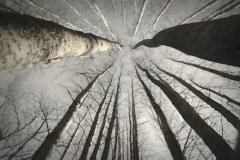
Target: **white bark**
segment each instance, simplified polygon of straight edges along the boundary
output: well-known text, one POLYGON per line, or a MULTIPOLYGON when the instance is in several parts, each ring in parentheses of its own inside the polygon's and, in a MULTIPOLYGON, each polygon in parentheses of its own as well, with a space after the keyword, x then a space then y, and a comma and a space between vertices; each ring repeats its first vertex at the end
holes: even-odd
POLYGON ((24 15, 19 15, 13 14, 5 13, 0 16, 0 71, 26 67, 30 67, 35 64, 40 63, 48 63, 53 60, 58 59, 69 57, 79 57, 84 55, 88 55, 93 53, 110 50, 115 48, 119 48, 120 46, 117 42, 113 42, 106 39, 95 36, 94 35, 68 29, 49 21, 42 20, 28 16, 24 15))

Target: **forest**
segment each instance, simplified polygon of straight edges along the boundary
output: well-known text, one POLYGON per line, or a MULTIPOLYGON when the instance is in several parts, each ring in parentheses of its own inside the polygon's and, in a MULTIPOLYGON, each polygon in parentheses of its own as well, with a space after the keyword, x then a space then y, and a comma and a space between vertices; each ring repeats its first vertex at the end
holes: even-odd
POLYGON ((0 0, 0 160, 154 160, 240 160, 240 14, 240 0, 198 0, 194 1, 180 0, 0 0))

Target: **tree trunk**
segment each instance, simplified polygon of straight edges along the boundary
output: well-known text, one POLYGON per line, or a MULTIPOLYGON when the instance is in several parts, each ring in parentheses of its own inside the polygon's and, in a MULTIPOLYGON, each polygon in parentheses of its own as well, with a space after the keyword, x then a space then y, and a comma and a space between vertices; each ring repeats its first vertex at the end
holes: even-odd
POLYGON ((117 114, 116 118, 115 133, 114 146, 112 156, 112 160, 116 160, 117 149, 118 139, 119 134, 118 125, 119 125, 118 118, 118 110, 117 113, 115 114, 117 114))
POLYGON ((163 91, 184 119, 193 129, 203 140, 216 157, 219 160, 223 160, 230 159, 233 153, 233 151, 231 147, 225 142, 221 136, 206 123, 190 105, 187 101, 180 96, 177 92, 172 89, 170 85, 169 85, 162 79, 159 81, 152 76, 147 69, 142 68, 139 64, 138 66, 141 70, 145 72, 146 76, 156 85, 163 91))
POLYGON ((133 81, 131 86, 132 88, 132 116, 133 126, 132 124, 133 128, 133 135, 132 133, 133 141, 133 160, 139 160, 139 151, 138 136, 137 120, 136 118, 135 103, 134 94, 133 83, 133 81))
POLYGON ((177 62, 191 66, 207 71, 220 76, 228 79, 236 81, 240 81, 240 76, 236 75, 234 75, 224 72, 209 68, 195 64, 181 61, 179 61, 171 59, 172 61, 177 62))
POLYGON ((51 150, 53 146, 57 142, 58 138, 60 138, 61 135, 64 130, 68 125, 68 124, 77 110, 77 108, 78 104, 82 102, 82 101, 87 95, 92 88, 93 86, 100 77, 102 75, 112 66, 108 66, 110 67, 100 73, 89 83, 85 89, 83 89, 81 93, 79 93, 70 106, 65 114, 57 125, 51 133, 47 135, 46 139, 44 141, 38 149, 33 155, 32 160, 45 160, 51 151, 51 150))
POLYGON ((102 155, 101 160, 106 160, 108 157, 111 140, 111 137, 114 125, 114 122, 116 118, 118 104, 118 100, 120 85, 120 80, 121 74, 118 79, 118 81, 116 93, 115 99, 112 111, 112 116, 110 121, 109 126, 105 140, 105 144, 102 155))
POLYGON ((140 42, 136 44, 134 48, 136 48, 142 45, 149 47, 157 47, 161 45, 165 45, 174 48, 183 52, 188 55, 194 56, 203 59, 219 63, 240 67, 240 62, 239 64, 240 56, 240 36, 239 32, 240 28, 240 15, 235 15, 227 18, 224 18, 211 21, 200 22, 181 25, 173 27, 163 30, 158 33, 151 39, 147 39, 140 42))
POLYGON ((129 103, 129 107, 128 105, 129 110, 128 114, 129 122, 129 142, 130 156, 130 160, 134 159, 133 158, 133 143, 132 130, 133 126, 132 128, 132 121, 131 112, 130 101, 129 103))
POLYGON ((96 113, 95 117, 91 126, 91 128, 87 137, 86 140, 84 147, 82 151, 81 158, 80 156, 79 160, 86 160, 89 150, 89 149, 91 145, 92 139, 94 135, 96 127, 98 122, 99 116, 103 107, 105 103, 105 101, 107 97, 108 92, 112 82, 112 78, 109 84, 102 100, 100 104, 96 113))
POLYGON ((213 93, 221 97, 226 99, 226 101, 227 99, 229 103, 230 102, 234 104, 239 106, 240 108, 240 102, 237 101, 231 98, 224 94, 222 94, 219 92, 217 92, 209 88, 205 87, 202 86, 192 81, 192 83, 193 83, 197 86, 208 91, 213 93))
POLYGON ((136 69, 137 76, 142 85, 144 90, 148 97, 151 104, 155 111, 157 115, 160 119, 161 121, 161 125, 159 125, 162 131, 166 142, 170 152, 174 160, 185 160, 185 157, 181 149, 180 145, 177 140, 169 125, 165 116, 159 105, 155 102, 155 100, 152 95, 150 91, 147 87, 137 71, 136 69))
POLYGON ((191 85, 179 77, 176 76, 162 69, 156 65, 155 65, 159 70, 171 77, 174 78, 187 88, 203 101, 217 111, 223 115, 239 132, 240 130, 240 121, 237 116, 236 116, 233 114, 223 106, 214 100, 204 94, 200 91, 195 88, 191 85))
POLYGON ((112 93, 106 109, 104 115, 103 121, 100 129, 97 141, 95 145, 94 149, 90 158, 90 160, 96 160, 96 158, 101 142, 103 135, 103 133, 105 125, 107 119, 107 115, 109 108, 110 105, 112 100, 113 94, 113 90, 112 93))
POLYGON ((16 69, 16 68, 29 67, 37 63, 48 63, 53 60, 58 59, 70 57, 79 57, 85 55, 102 51, 105 51, 119 47, 118 43, 107 40, 88 33, 84 33, 79 31, 70 30, 52 22, 43 20, 26 15, 15 14, 9 13, 1 13, 0 20, 0 71, 16 69))
POLYGON ((60 160, 64 160, 65 157, 73 141, 73 140, 77 134, 79 130, 79 126, 80 127, 82 121, 83 121, 87 114, 87 111, 82 118, 78 123, 76 128, 75 128, 74 132, 69 141, 60 158, 60 160))

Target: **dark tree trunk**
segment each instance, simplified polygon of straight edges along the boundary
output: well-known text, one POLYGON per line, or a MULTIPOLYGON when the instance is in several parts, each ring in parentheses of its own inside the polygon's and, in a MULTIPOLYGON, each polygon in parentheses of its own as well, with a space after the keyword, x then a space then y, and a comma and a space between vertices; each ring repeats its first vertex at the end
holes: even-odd
POLYGON ((136 48, 142 45, 149 47, 157 47, 161 45, 165 45, 174 48, 183 52, 188 55, 194 56, 203 59, 219 63, 236 66, 240 67, 240 53, 239 55, 240 49, 240 15, 235 15, 227 18, 217 19, 217 20, 186 24, 169 28, 161 31, 157 34, 151 39, 147 39, 140 42, 133 47, 136 48))
POLYGON ((179 61, 171 59, 172 61, 177 62, 191 66, 207 71, 220 76, 228 79, 236 81, 240 81, 240 76, 236 75, 234 75, 221 71, 220 71, 213 69, 202 66, 196 64, 180 61, 179 61))
POLYGON ((174 78, 187 88, 202 100, 207 104, 220 113, 239 131, 240 131, 240 120, 233 114, 223 106, 214 100, 204 94, 200 91, 195 88, 191 85, 179 77, 176 76, 162 69, 156 65, 155 65, 159 70, 171 77, 174 78))
POLYGON ((86 140, 85 144, 82 151, 81 158, 80 156, 79 160, 86 160, 89 150, 90 146, 91 146, 91 142, 95 132, 96 127, 98 122, 99 116, 104 105, 107 97, 108 92, 112 82, 112 78, 109 84, 102 100, 100 104, 96 113, 95 117, 91 126, 91 128, 87 137, 86 140))
POLYGON ((60 160, 64 160, 65 157, 73 141, 73 140, 75 137, 78 131, 82 121, 83 121, 87 114, 87 111, 84 116, 83 116, 81 121, 79 121, 75 130, 74 131, 74 132, 69 141, 60 158, 60 160))
POLYGON ((160 119, 161 123, 159 124, 164 136, 166 142, 172 156, 174 160, 185 160, 185 157, 181 149, 180 145, 177 140, 169 125, 165 116, 159 105, 155 102, 155 100, 152 95, 150 90, 147 87, 137 71, 136 69, 137 76, 142 85, 144 90, 148 97, 151 104, 157 115, 160 119))
POLYGON ((108 66, 110 67, 100 73, 89 83, 85 89, 83 89, 81 93, 79 93, 70 106, 65 114, 57 125, 51 133, 47 135, 46 139, 44 141, 38 149, 33 155, 32 160, 45 160, 51 151, 52 148, 54 144, 56 144, 57 141, 60 137, 67 125, 70 121, 77 110, 77 108, 78 104, 82 102, 82 101, 89 92, 93 86, 100 77, 102 75, 112 66, 108 66))
POLYGON ((132 127, 133 129, 132 125, 133 127, 132 122, 131 112, 130 101, 128 105, 130 106, 128 106, 129 108, 128 116, 129 120, 129 142, 130 156, 130 160, 134 159, 133 158, 133 142, 132 138, 133 140, 132 133, 132 127))
POLYGON ((230 102, 234 104, 239 106, 240 108, 240 102, 237 101, 231 98, 224 94, 222 94, 219 92, 217 92, 209 88, 205 87, 202 86, 192 81, 192 83, 193 83, 197 86, 208 91, 213 93, 221 97, 226 99, 226 101, 227 99, 229 103, 230 102))
POLYGON ((114 125, 114 121, 115 121, 117 114, 116 116, 118 104, 119 91, 120 87, 120 80, 121 76, 120 74, 118 81, 116 93, 115 99, 112 111, 112 116, 110 121, 109 126, 105 140, 105 144, 102 155, 101 160, 106 160, 108 157, 111 140, 111 137, 114 125))
POLYGON ((132 135, 133 139, 133 160, 139 160, 139 149, 138 138, 138 134, 137 121, 135 107, 135 101, 134 96, 133 81, 132 84, 132 96, 131 94, 132 98, 132 116, 133 126, 132 124, 133 128, 133 135, 132 133, 133 137, 132 135))
POLYGON ((107 114, 112 100, 113 94, 113 90, 112 93, 108 103, 107 107, 105 111, 104 116, 101 127, 99 133, 97 141, 95 145, 94 149, 90 158, 90 160, 96 160, 96 158, 101 142, 103 135, 104 128, 106 123, 107 118, 107 114))
POLYGON ((118 115, 118 110, 117 112, 116 115, 117 113, 116 119, 115 132, 114 143, 114 147, 112 155, 112 160, 115 160, 116 158, 117 151, 118 139, 119 133, 118 126, 119 128, 118 115))
POLYGON ((231 155, 232 156, 233 152, 232 148, 224 141, 222 137, 205 122, 191 106, 187 101, 180 96, 177 92, 173 90, 171 86, 166 83, 163 79, 160 79, 160 81, 156 79, 150 74, 148 70, 143 68, 139 65, 138 66, 141 70, 145 72, 146 76, 156 85, 162 90, 172 103, 181 115, 183 118, 193 129, 203 140, 205 143, 217 158, 217 159, 222 160, 230 159, 231 155))

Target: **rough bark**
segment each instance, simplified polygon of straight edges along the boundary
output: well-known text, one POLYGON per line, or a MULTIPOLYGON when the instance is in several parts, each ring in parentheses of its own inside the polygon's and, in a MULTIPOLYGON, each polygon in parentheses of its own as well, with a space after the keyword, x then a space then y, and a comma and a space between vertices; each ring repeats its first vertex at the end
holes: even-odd
POLYGON ((230 159, 231 155, 232 156, 233 152, 232 148, 224 141, 222 137, 205 122, 191 106, 188 102, 184 99, 169 85, 162 79, 160 79, 160 81, 156 79, 151 75, 147 69, 143 68, 139 65, 137 66, 146 74, 147 78, 160 88, 165 94, 178 111, 183 118, 192 128, 202 139, 216 157, 217 159, 222 160, 230 159))
POLYGON ((239 32, 240 28, 240 15, 235 15, 227 18, 217 19, 217 20, 186 24, 173 27, 163 30, 158 33, 151 39, 146 39, 136 44, 134 48, 136 48, 142 45, 149 47, 157 47, 161 45, 165 45, 174 48, 183 52, 188 55, 194 56, 203 59, 219 63, 240 67, 240 62, 239 64, 240 56, 240 36, 239 32))
POLYGON ((185 81, 179 77, 166 71, 162 69, 156 65, 155 65, 160 71, 177 80, 178 81, 192 92, 203 101, 217 111, 223 115, 228 121, 229 122, 239 131, 240 131, 240 121, 238 117, 233 114, 223 106, 219 103, 202 93, 202 92, 198 90, 190 84, 185 81))
POLYGON ((107 71, 107 69, 97 75, 87 86, 87 87, 80 92, 69 107, 66 113, 65 114, 54 129, 51 133, 47 135, 45 140, 44 141, 35 153, 33 154, 32 159, 33 160, 43 160, 47 159, 48 156, 52 149, 54 145, 60 137, 62 133, 66 128, 68 124, 69 123, 76 112, 77 111, 77 107, 87 95, 92 88, 93 86, 100 77, 102 75, 107 71))
POLYGON ((228 79, 236 81, 240 81, 240 76, 238 75, 234 75, 221 71, 209 68, 195 64, 181 61, 179 61, 171 59, 172 61, 181 63, 187 65, 195 67, 209 72, 220 76, 228 79))
POLYGON ((109 125, 109 126, 105 140, 105 144, 102 154, 101 160, 106 160, 108 157, 111 140, 111 137, 114 125, 114 121, 115 121, 117 114, 116 116, 118 104, 118 100, 120 85, 120 79, 121 75, 120 74, 118 81, 116 93, 114 104, 113 103, 112 115, 109 125))
POLYGON ((110 41, 106 39, 98 37, 89 33, 85 33, 68 29, 61 26, 52 22, 43 20, 26 15, 15 14, 9 13, 1 13, 0 20, 0 71, 26 67, 30 67, 35 64, 40 63, 48 63, 53 60, 65 58, 70 57, 78 57, 102 51, 105 51, 119 47, 118 43, 110 41))
POLYGON ((157 115, 160 119, 161 123, 161 125, 159 125, 162 131, 166 142, 170 152, 174 160, 184 160, 186 159, 181 149, 180 145, 177 140, 174 134, 169 125, 164 113, 163 112, 160 107, 156 102, 152 95, 150 90, 149 90, 137 71, 136 69, 137 76, 142 85, 144 90, 147 95, 152 106, 157 115))
POLYGON ((103 98, 100 104, 96 113, 95 117, 91 126, 91 128, 87 137, 86 140, 85 144, 82 151, 81 158, 80 156, 79 160, 86 160, 89 150, 89 149, 91 145, 92 139, 94 135, 96 128, 98 122, 99 116, 103 107, 105 103, 105 101, 107 97, 108 92, 112 82, 112 78, 107 88, 103 98))
POLYGON ((105 125, 107 119, 107 115, 109 108, 110 105, 112 100, 113 94, 113 90, 112 93, 106 109, 104 115, 103 121, 100 129, 97 141, 95 145, 94 149, 90 158, 90 160, 96 160, 96 158, 101 142, 101 141, 103 137, 103 133, 105 125))

